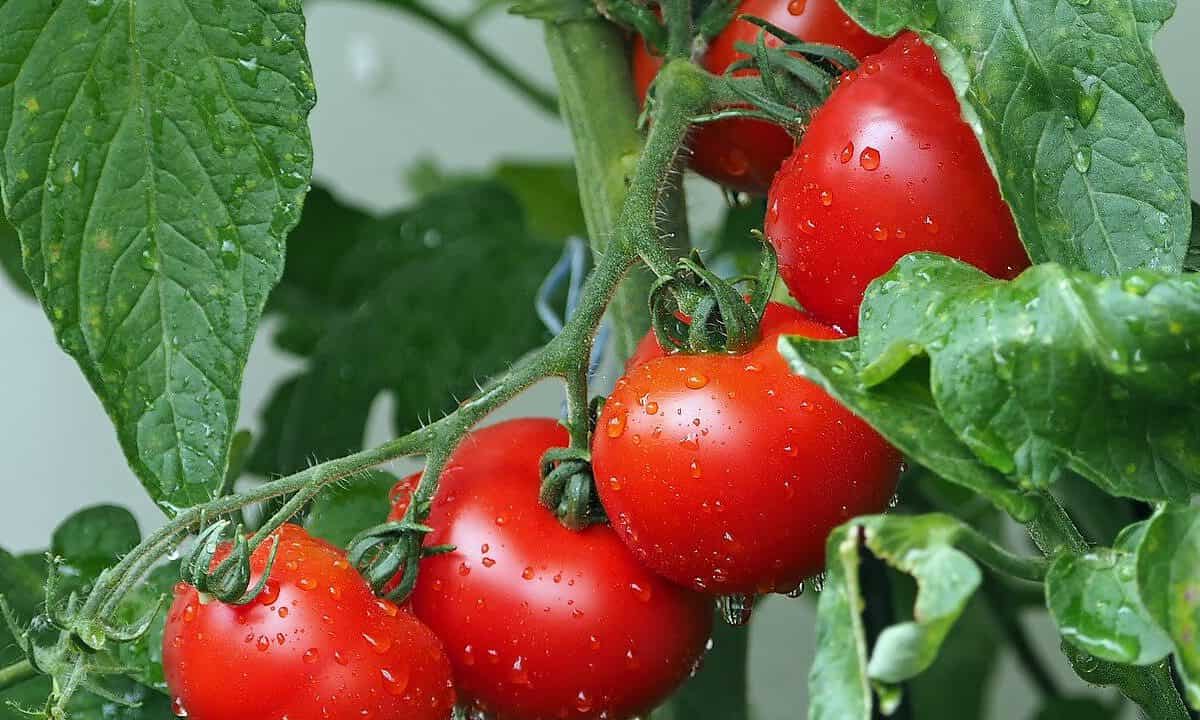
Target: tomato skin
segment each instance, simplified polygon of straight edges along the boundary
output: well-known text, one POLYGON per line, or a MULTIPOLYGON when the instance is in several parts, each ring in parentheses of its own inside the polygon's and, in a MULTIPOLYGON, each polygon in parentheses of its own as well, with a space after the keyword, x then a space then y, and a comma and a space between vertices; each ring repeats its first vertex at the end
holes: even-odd
MULTIPOLYGON (((900 457, 878 434, 811 382, 792 374, 774 344, 779 334, 742 355, 676 355, 654 359, 631 369, 608 398, 593 440, 593 466, 600 498, 619 535, 650 568, 679 584, 715 594, 785 592, 824 568, 825 539, 833 528, 852 517, 884 510, 896 486, 900 457)), ((833 329, 800 316, 777 331, 829 340, 840 336, 833 329)))
MULTIPOLYGON (((412 614, 374 596, 361 576, 348 564, 342 551, 313 537, 296 525, 285 525, 278 530, 279 551, 267 585, 257 599, 244 606, 231 606, 216 600, 202 603, 195 588, 179 583, 166 621, 163 645, 163 666, 177 712, 185 711, 191 720, 229 720, 236 718, 307 720, 359 720, 363 717, 414 720, 446 720, 454 703, 449 660, 436 636, 412 614)), ((266 565, 270 545, 267 541, 252 555, 254 583, 266 565)))
POLYGON ((653 708, 684 680, 702 654, 711 630, 712 610, 709 599, 670 584, 641 566, 608 526, 594 526, 579 533, 569 532, 538 501, 538 462, 543 451, 568 444, 567 432, 552 419, 526 419, 507 422, 472 432, 447 464, 428 524, 435 528, 427 542, 455 544, 456 552, 424 559, 412 603, 415 613, 446 642, 460 695, 478 702, 499 720, 626 719, 653 708))
MULTIPOLYGON (((764 121, 748 119, 732 119, 705 125, 695 130, 689 144, 693 154, 691 165, 698 173, 734 190, 758 194, 766 192, 775 173, 794 148, 793 138, 781 127, 764 121)), ((890 40, 872 36, 850 19, 834 0, 747 0, 739 6, 739 13, 763 18, 809 42, 840 45, 858 58, 883 49, 890 40)), ((737 42, 754 44, 761 29, 757 26, 736 18, 713 41, 703 59, 703 66, 712 73, 721 74, 734 62, 746 55, 736 50, 737 42)), ((662 63, 661 58, 651 54, 639 35, 635 40, 633 59, 634 81, 639 100, 644 101, 647 91, 662 63)))
POLYGON ((933 251, 963 260, 998 278, 1013 278, 1029 265, 1010 211, 1001 198, 997 182, 972 131, 962 119, 960 105, 933 52, 918 36, 908 33, 879 55, 866 59, 858 71, 846 75, 825 105, 819 109, 796 151, 779 172, 769 194, 765 233, 779 253, 781 274, 793 296, 815 317, 856 334, 859 308, 867 284, 890 269, 901 256, 914 251, 933 251))
MULTIPOLYGON (((769 302, 766 307, 759 328, 760 342, 773 342, 781 333, 786 331, 797 323, 802 323, 808 316, 802 311, 781 303, 769 302)), ((627 371, 648 361, 669 355, 659 342, 656 334, 652 331, 646 334, 638 344, 626 364, 627 371)))

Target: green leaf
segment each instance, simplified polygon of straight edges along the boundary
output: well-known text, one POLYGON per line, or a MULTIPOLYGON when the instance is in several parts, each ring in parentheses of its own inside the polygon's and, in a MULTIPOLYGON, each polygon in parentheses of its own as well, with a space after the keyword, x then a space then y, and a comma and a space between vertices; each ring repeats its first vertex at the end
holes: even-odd
POLYGON ((1193 506, 1161 510, 1149 521, 1137 552, 1137 583, 1146 608, 1175 644, 1175 660, 1184 684, 1188 701, 1193 708, 1200 709, 1200 508, 1193 506))
POLYGON ((60 574, 73 587, 80 587, 93 581, 103 570, 116 563, 120 558, 138 545, 142 537, 135 518, 126 508, 110 505, 98 505, 78 511, 69 517, 54 530, 51 543, 51 552, 63 560, 65 565, 60 566, 60 574))
POLYGON ((324 489, 313 502, 306 519, 305 525, 310 534, 341 547, 346 547, 351 539, 361 531, 386 521, 390 510, 389 493, 397 481, 394 475, 380 471, 371 471, 349 479, 346 484, 335 484, 324 489))
POLYGON ((0 215, 0 269, 13 285, 17 289, 26 295, 32 296, 33 292, 29 281, 22 268, 21 249, 18 236, 15 229, 0 215))
POLYGON ((48 0, 7 0, 0 9, 0 182, 7 216, 20 233, 27 272, 62 345, 77 361, 113 419, 128 461, 152 496, 168 511, 209 499, 221 485, 235 422, 243 367, 265 298, 283 270, 284 238, 297 219, 311 172, 311 143, 306 121, 315 98, 304 41, 304 21, 298 0, 207 0, 59 2, 48 0))
POLYGON ((1140 599, 1137 584, 1137 562, 1134 553, 1106 548, 1098 548, 1084 555, 1062 554, 1055 559, 1046 578, 1045 588, 1048 608, 1064 638, 1086 652, 1105 660, 1128 664, 1146 665, 1159 661, 1171 652, 1171 641, 1148 614, 1140 599))
MULTIPOLYGON (((130 702, 137 703, 138 707, 126 707, 101 698, 81 690, 72 700, 68 709, 69 718, 83 720, 164 720, 174 717, 170 700, 167 696, 128 680, 116 680, 105 685, 130 702)), ((30 717, 7 704, 12 701, 22 708, 40 709, 51 691, 49 678, 36 678, 0 694, 0 720, 30 720, 30 717)))
MULTIPOLYGON (((793 365, 824 385, 855 387, 863 397, 839 397, 883 433, 908 409, 890 399, 893 384, 911 385, 913 360, 927 356, 933 407, 957 438, 980 462, 1026 486, 1048 489, 1065 469, 1076 472, 1112 495, 1153 501, 1188 499, 1200 486, 1200 379, 1200 364, 1194 351, 1200 320, 1200 275, 1164 276, 1142 270, 1111 280, 1053 265, 1036 266, 1010 282, 998 281, 965 264, 936 255, 916 254, 903 257, 893 270, 870 285, 862 308, 859 344, 842 343, 843 356, 835 364, 828 361, 829 349, 819 342, 790 339, 788 350, 793 365)), ((940 466, 918 456, 917 461, 950 478, 940 466)))
POLYGON ((785 337, 780 340, 780 350, 796 372, 819 384, 837 400, 870 423, 875 429, 913 461, 954 483, 990 499, 1016 518, 1030 519, 1036 511, 1035 501, 1009 484, 1004 476, 979 461, 957 437, 942 417, 929 390, 929 373, 927 364, 917 360, 900 369, 886 384, 869 388, 863 383, 858 372, 859 339, 834 342, 820 342, 798 337, 785 337))
MULTIPOLYGON (((262 474, 291 472, 307 466, 312 458, 338 457, 361 446, 368 412, 379 394, 389 392, 394 400, 396 433, 415 428, 420 421, 453 409, 456 398, 466 398, 481 382, 548 338, 533 310, 533 299, 544 276, 557 259, 561 249, 537 239, 526 222, 522 207, 508 190, 495 182, 475 182, 457 184, 427 197, 411 209, 353 226, 358 229, 324 239, 344 245, 335 261, 314 253, 311 267, 306 256, 297 257, 279 288, 288 298, 275 307, 284 319, 279 337, 288 349, 308 356, 306 370, 282 386, 269 404, 265 431, 255 449, 250 468, 262 474), (310 280, 292 281, 302 268, 309 268, 308 279, 323 271, 328 283, 318 286, 310 280)), ((317 238, 301 226, 297 235, 317 238)), ((320 217, 306 215, 305 223, 318 222, 320 217)))
POLYGON ((858 518, 836 529, 827 540, 827 575, 818 607, 817 651, 809 678, 810 720, 867 720, 871 717, 872 687, 891 702, 900 699, 898 684, 926 670, 933 663, 950 628, 960 616, 982 577, 976 563, 953 546, 964 525, 948 515, 931 514, 919 516, 870 516, 858 518), (863 598, 859 582, 860 550, 862 544, 893 568, 912 576, 918 587, 911 620, 884 628, 869 654, 862 620, 863 598))
POLYGON ((524 209, 530 230, 536 235, 560 246, 565 238, 573 236, 587 238, 587 229, 579 194, 579 187, 574 168, 570 164, 546 162, 503 161, 493 170, 493 178, 511 191, 524 209))
POLYGON ((750 716, 747 690, 748 634, 745 628, 731 626, 719 620, 714 624, 711 650, 706 654, 698 672, 684 683, 682 687, 668 702, 653 713, 653 720, 747 720, 750 716))
POLYGON ((1139 267, 1178 272, 1188 242, 1190 199, 1183 112, 1170 93, 1151 48, 1152 37, 1175 11, 1175 0, 1121 0, 990 2, 971 0, 839 0, 845 9, 871 32, 889 36, 907 27, 924 31, 961 98, 966 116, 994 165, 1005 198, 1013 209, 1024 242, 1034 262, 1052 262, 1114 276, 1139 267))

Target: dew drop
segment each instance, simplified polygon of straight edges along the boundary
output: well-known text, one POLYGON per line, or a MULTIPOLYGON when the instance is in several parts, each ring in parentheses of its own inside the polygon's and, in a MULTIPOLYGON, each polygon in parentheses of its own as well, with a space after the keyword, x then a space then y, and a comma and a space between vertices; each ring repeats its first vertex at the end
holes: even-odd
POLYGON ((319 658, 319 651, 316 647, 307 649, 302 657, 304 663, 311 665, 316 663, 319 658))
POLYGON ((612 491, 619 492, 623 488, 621 480, 616 476, 611 476, 608 480, 608 484, 612 491))
POLYGON ((290 613, 289 607, 284 606, 279 607, 277 612, 278 616, 282 619, 286 619, 290 613))
POLYGON ((609 438, 618 438, 625 432, 627 418, 625 413, 620 413, 610 418, 606 425, 606 433, 609 438))
POLYGON ((399 609, 394 603, 383 599, 376 599, 376 607, 389 617, 395 617, 398 615, 399 609))
POLYGON ((576 710, 581 713, 587 713, 592 709, 593 705, 591 697, 585 691, 581 690, 576 697, 575 702, 576 710))
POLYGON ((888 239, 889 235, 888 230, 878 223, 871 231, 871 235, 874 240, 882 242, 888 239))
POLYGON ((749 621, 753 611, 753 597, 745 594, 734 594, 720 597, 718 601, 718 607, 721 615, 725 622, 732 626, 745 626, 749 621))
POLYGON ((264 652, 268 650, 270 646, 270 642, 269 638, 265 635, 260 635, 257 640, 256 647, 260 652, 264 652))
POLYGON ((298 587, 303 590, 310 591, 317 586, 317 582, 309 578, 300 578, 297 582, 298 587))
POLYGON ((190 623, 195 619, 196 611, 196 606, 188 604, 184 609, 183 614, 183 619, 185 623, 190 623))
POLYGON ((349 663, 349 658, 345 654, 340 651, 335 651, 333 655, 335 663, 342 666, 347 666, 349 663))
POLYGON ((381 668, 380 673, 385 689, 391 696, 399 696, 403 695, 408 686, 409 679, 409 675, 406 668, 400 672, 393 671, 387 668, 381 668))
POLYGON ((458 568, 458 574, 461 576, 467 576, 470 574, 471 570, 470 566, 465 562, 461 562, 458 568))
POLYGON ((821 204, 826 207, 830 207, 833 203, 833 196, 831 192, 827 190, 820 191, 819 197, 821 204))
POLYGON ((790 0, 787 7, 789 13, 794 16, 799 16, 803 14, 807 5, 807 0, 790 0))
POLYGON ((639 601, 644 603, 649 602, 652 596, 652 590, 648 585, 644 586, 636 582, 632 582, 629 586, 634 595, 639 601))
POLYGON ((527 686, 531 684, 528 674, 524 667, 524 658, 518 655, 511 668, 509 674, 509 679, 513 684, 527 686))
POLYGON ((486 568, 490 568, 494 566, 496 562, 493 558, 487 557, 483 557, 481 563, 486 568))
POLYGON ((931 215, 926 215, 923 220, 923 223, 929 233, 935 235, 939 233, 941 227, 931 215))
POLYGON ((647 403, 644 407, 646 414, 651 415, 656 415, 659 411, 659 405, 655 402, 652 401, 647 403))
POLYGON ((386 654, 392 647, 392 641, 386 637, 377 638, 365 632, 360 635, 377 655, 381 655, 386 654))
POLYGON ((841 163, 846 164, 850 162, 853 158, 855 148, 853 142, 848 142, 839 155, 839 159, 841 163))
POLYGON ((695 373, 687 377, 684 384, 690 389, 700 389, 704 387, 708 384, 709 380, 707 376, 701 373, 695 373))
POLYGON ((522 578, 527 581, 533 580, 535 576, 535 569, 531 566, 527 566, 522 572, 522 578))
POLYGON ((862 152, 860 156, 860 164, 863 169, 870 171, 874 171, 878 169, 880 165, 881 159, 879 151, 871 147, 867 147, 862 152))
POLYGON ((702 477, 702 470, 700 465, 697 459, 692 459, 690 466, 690 474, 693 479, 698 479, 702 477))
POLYGON ((184 704, 182 698, 177 697, 172 700, 171 710, 176 717, 188 717, 189 713, 184 704))
POLYGON ((1092 162, 1093 152, 1090 147, 1082 147, 1074 154, 1074 165, 1077 171, 1082 174, 1086 174, 1090 169, 1092 162))

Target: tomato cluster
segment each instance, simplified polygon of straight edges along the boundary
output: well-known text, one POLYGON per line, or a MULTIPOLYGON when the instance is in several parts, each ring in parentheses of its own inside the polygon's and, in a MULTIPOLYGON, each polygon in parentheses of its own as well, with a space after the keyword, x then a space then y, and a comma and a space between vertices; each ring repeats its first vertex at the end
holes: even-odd
MULTIPOLYGON (((339 550, 288 524, 277 532, 278 556, 262 594, 245 606, 225 605, 180 584, 167 620, 162 657, 178 714, 202 720, 248 717, 287 720, 444 719, 457 701, 498 720, 627 720, 656 707, 693 672, 709 641, 712 597, 790 591, 823 568, 825 539, 833 528, 856 515, 883 511, 895 489, 901 457, 887 442, 818 387, 791 372, 775 347, 781 334, 833 340, 857 330, 858 310, 866 285, 908 252, 927 249, 960 258, 996 276, 1010 277, 1029 264, 995 180, 932 49, 911 33, 892 40, 869 36, 831 0, 746 0, 739 11, 764 18, 809 41, 837 44, 864 58, 860 68, 844 75, 797 145, 784 129, 759 120, 728 120, 705 126, 691 137, 693 168, 738 191, 769 192, 765 232, 779 253, 782 277, 805 311, 769 303, 752 347, 742 353, 668 354, 650 333, 638 347, 597 420, 590 450, 596 490, 611 523, 571 533, 538 501, 543 453, 570 444, 567 432, 551 419, 514 420, 472 432, 447 461, 430 513, 427 546, 453 546, 423 559, 411 601, 402 608, 377 598, 339 550)), ((718 74, 739 58, 738 42, 755 42, 759 28, 739 18, 714 40, 702 60, 707 69, 718 74)), ((633 60, 637 91, 644 98, 660 63, 638 39, 633 60)), ((392 519, 404 516, 417 475, 393 490, 392 519)), ((252 555, 254 580, 265 571, 269 543, 252 555)))

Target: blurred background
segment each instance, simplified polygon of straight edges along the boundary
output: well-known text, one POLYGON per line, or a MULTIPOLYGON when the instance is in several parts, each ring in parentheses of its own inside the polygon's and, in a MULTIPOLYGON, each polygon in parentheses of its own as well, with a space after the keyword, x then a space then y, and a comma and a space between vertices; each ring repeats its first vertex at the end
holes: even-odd
MULTIPOLYGON (((433 157, 443 170, 483 170, 502 160, 560 160, 570 156, 570 142, 565 128, 510 92, 443 37, 405 16, 368 3, 315 0, 307 3, 310 48, 320 100, 312 119, 317 180, 349 203, 379 212, 402 207, 413 195, 408 182, 413 169, 433 157)), ((0 506, 0 544, 13 552, 44 549, 51 529, 76 508, 102 502, 124 504, 134 511, 146 531, 161 522, 162 515, 127 468, 110 423, 73 361, 58 348, 41 309, 0 280, 0 335, 10 348, 0 356, 0 445, 4 460, 4 501, 0 506)), ((751 628, 751 688, 758 720, 786 720, 803 715, 805 677, 812 646, 813 604, 811 600, 768 599, 751 628)), ((1200 33, 1200 1, 1180 0, 1176 18, 1155 42, 1170 85, 1189 116, 1200 117, 1200 91, 1191 44, 1200 33)), ((483 42, 550 87, 552 80, 538 23, 497 13, 487 22, 483 42)), ((256 430, 263 405, 278 380, 298 370, 301 362, 271 347, 269 327, 263 329, 249 359, 242 398, 241 426, 256 430)), ((1036 693, 1015 669, 1015 661, 1006 655, 991 698, 993 718, 1026 718, 1034 710, 1036 693)), ((544 383, 502 411, 503 416, 557 414, 561 396, 556 386, 544 383)), ((700 222, 718 217, 724 202, 714 187, 696 178, 689 179, 689 204, 700 222)), ((374 408, 366 443, 373 444, 390 436, 388 397, 383 395, 374 408)), ((1028 617, 1032 632, 1052 654, 1058 638, 1050 622, 1028 617)), ((1054 662, 1064 688, 1082 688, 1064 662, 1054 662)), ((473 6, 463 0, 438 0, 448 13, 473 6)), ((1191 148, 1200 148, 1200 121, 1188 128, 1191 148)), ((1200 152, 1191 157, 1193 183, 1200 187, 1200 152)))

